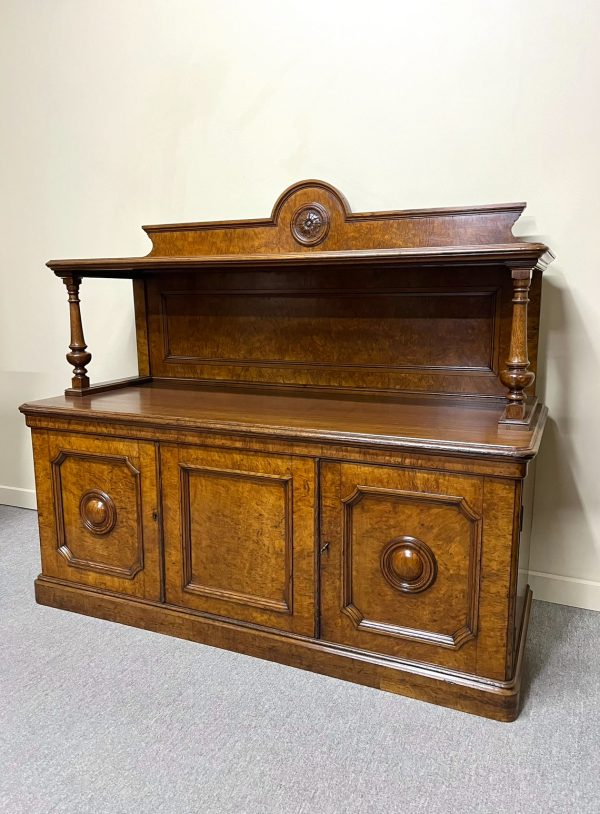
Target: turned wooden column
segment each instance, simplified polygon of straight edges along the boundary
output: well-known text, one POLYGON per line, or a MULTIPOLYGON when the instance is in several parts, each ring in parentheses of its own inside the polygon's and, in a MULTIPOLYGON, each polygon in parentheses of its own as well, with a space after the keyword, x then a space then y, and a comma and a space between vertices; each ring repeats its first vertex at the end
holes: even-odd
POLYGON ((87 346, 84 337, 80 311, 79 288, 82 279, 74 274, 62 278, 68 292, 68 296, 70 315, 70 352, 66 354, 66 359, 74 368, 72 380, 72 390, 80 391, 90 386, 90 381, 87 375, 86 365, 90 363, 92 356, 87 350, 87 346))
POLYGON ((506 362, 506 366, 500 373, 501 382, 509 389, 507 396, 508 403, 503 418, 510 420, 523 421, 526 415, 526 398, 524 390, 534 382, 535 374, 529 370, 527 321, 527 308, 529 301, 528 295, 532 276, 532 270, 528 268, 512 268, 513 294, 513 312, 509 356, 506 362))

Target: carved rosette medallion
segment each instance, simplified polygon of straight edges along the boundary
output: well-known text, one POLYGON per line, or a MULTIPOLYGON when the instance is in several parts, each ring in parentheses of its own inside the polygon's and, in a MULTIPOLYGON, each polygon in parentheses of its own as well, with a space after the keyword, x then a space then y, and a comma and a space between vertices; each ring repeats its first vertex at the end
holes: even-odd
POLYGON ((108 534, 115 526, 117 517, 116 508, 114 502, 107 494, 100 490, 90 490, 83 495, 80 501, 79 509, 81 518, 84 525, 88 530, 95 534, 101 535, 108 534))
POLYGON ((410 594, 425 591, 434 583, 437 575, 437 563, 434 555, 430 548, 423 541, 407 536, 393 539, 384 549, 381 555, 381 569, 384 576, 390 585, 401 592, 410 594))
POLYGON ((330 217, 328 212, 320 203, 312 203, 300 207, 294 214, 291 221, 291 229, 294 239, 298 242, 304 245, 316 245, 322 242, 326 237, 328 233, 330 224, 330 217))

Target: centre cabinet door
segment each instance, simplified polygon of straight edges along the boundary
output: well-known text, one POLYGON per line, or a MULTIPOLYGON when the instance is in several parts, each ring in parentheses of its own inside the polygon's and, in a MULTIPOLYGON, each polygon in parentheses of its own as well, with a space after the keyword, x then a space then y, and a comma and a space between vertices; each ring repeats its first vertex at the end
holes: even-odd
POLYGON ((161 449, 161 477, 162 481, 166 570, 166 602, 231 619, 312 636, 315 628, 315 465, 310 459, 212 448, 163 445, 161 449))

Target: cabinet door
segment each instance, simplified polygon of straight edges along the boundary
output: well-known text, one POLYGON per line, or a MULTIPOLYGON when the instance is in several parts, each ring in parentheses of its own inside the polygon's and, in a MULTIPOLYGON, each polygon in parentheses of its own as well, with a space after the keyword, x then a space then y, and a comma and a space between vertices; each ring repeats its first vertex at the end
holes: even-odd
POLYGON ((43 574, 93 587, 155 600, 160 600, 160 568, 155 446, 151 443, 34 430, 33 435, 43 574))
POLYGON ((321 556, 322 638, 327 640, 397 657, 436 663, 459 669, 475 669, 475 640, 477 635, 481 541, 482 479, 477 477, 387 467, 326 463, 322 467, 322 541, 325 546, 321 556))
POLYGON ((161 475, 163 486, 167 602, 233 619, 308 635, 314 634, 315 488, 314 463, 308 459, 204 448, 163 445, 161 449, 161 475))

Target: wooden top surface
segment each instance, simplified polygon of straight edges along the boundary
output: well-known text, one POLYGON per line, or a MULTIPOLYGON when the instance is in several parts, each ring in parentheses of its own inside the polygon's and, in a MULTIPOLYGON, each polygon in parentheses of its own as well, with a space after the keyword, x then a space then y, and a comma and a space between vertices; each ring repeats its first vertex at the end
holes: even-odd
POLYGON ((157 225, 144 227, 154 246, 148 256, 139 258, 52 260, 47 264, 58 275, 74 274, 101 277, 130 277, 174 269, 199 270, 223 267, 272 268, 312 264, 327 266, 372 263, 394 265, 504 263, 544 268, 553 256, 544 244, 523 242, 512 235, 512 227, 526 205, 519 203, 451 208, 359 213, 352 213, 344 196, 332 186, 322 181, 313 180, 299 182, 287 189, 278 199, 269 219, 157 225))
POLYGON ((430 398, 406 397, 384 400, 359 396, 313 395, 298 391, 248 390, 204 385, 154 381, 148 384, 103 392, 78 398, 57 397, 25 404, 20 408, 25 414, 117 422, 123 421, 149 425, 306 440, 322 443, 341 443, 508 458, 527 459, 536 455, 546 417, 546 408, 540 407, 530 431, 499 427, 498 420, 505 404, 489 400, 470 403, 454 398, 430 398))

